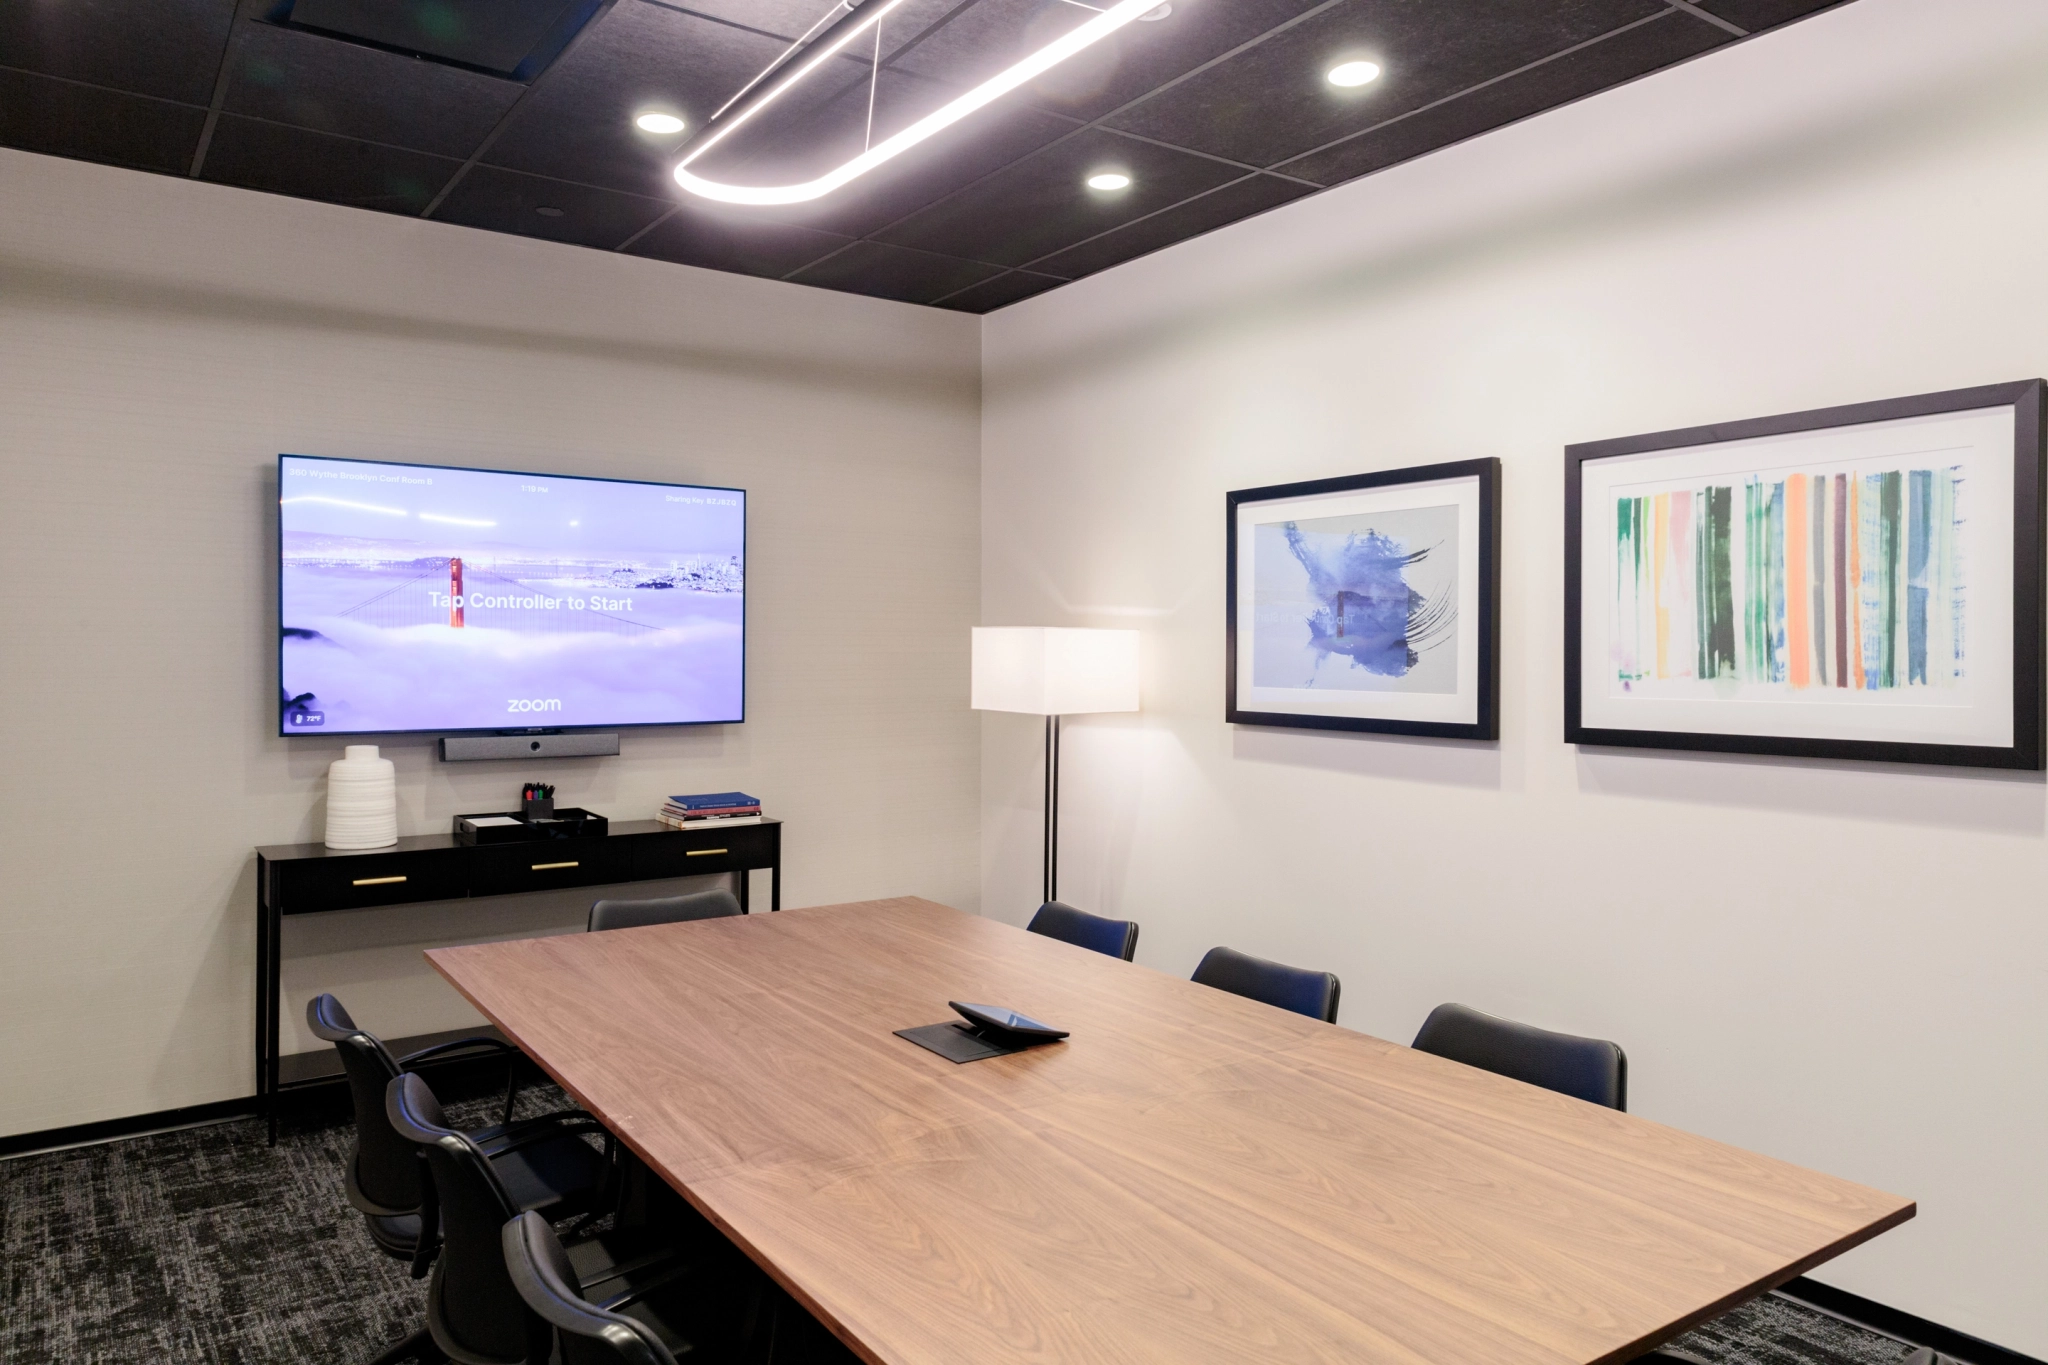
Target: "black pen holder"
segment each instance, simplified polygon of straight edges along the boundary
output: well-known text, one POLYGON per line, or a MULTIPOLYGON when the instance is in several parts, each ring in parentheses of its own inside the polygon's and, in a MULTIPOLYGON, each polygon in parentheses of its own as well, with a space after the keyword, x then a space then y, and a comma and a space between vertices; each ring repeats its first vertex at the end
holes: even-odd
POLYGON ((525 800, 522 805, 521 815, 528 821, 554 819, 554 804, 551 797, 525 800))

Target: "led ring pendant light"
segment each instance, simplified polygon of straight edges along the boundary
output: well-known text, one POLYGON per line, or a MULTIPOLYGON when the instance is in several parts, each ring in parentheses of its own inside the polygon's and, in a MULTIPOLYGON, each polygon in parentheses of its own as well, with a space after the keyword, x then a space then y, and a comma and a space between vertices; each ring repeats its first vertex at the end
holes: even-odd
POLYGON ((716 117, 674 169, 675 181, 688 192, 718 202, 749 205, 777 205, 812 201, 841 187, 1080 52, 1158 7, 1160 0, 1121 0, 1019 62, 822 176, 800 183, 778 186, 740 186, 706 179, 691 173, 688 166, 883 19, 905 0, 866 0, 821 36, 799 67, 757 96, 716 117))

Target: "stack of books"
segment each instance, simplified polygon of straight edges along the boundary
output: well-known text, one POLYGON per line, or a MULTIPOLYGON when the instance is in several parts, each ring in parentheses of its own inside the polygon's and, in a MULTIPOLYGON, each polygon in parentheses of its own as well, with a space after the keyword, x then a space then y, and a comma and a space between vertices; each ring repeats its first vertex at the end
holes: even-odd
POLYGON ((759 823, 762 818, 760 800, 741 792, 670 796, 657 814, 658 821, 668 827, 678 829, 697 829, 730 825, 759 823))

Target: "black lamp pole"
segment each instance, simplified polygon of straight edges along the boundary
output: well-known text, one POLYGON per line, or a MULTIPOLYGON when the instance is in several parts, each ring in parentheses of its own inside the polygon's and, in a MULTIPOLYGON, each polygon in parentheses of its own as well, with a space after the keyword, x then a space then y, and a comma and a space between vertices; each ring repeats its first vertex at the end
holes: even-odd
POLYGON ((1049 714, 1046 718, 1045 747, 1045 780, 1042 876, 1044 903, 1056 900, 1057 860, 1058 782, 1060 735, 1060 716, 1049 714))

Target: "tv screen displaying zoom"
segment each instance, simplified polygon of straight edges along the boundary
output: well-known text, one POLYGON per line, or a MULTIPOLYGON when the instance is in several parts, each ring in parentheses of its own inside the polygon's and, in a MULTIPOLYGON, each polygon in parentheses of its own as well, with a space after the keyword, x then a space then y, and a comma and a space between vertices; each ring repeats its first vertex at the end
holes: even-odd
POLYGON ((715 723, 742 721, 744 685, 745 493, 739 490, 284 455, 280 457, 280 733, 304 735, 715 723))

